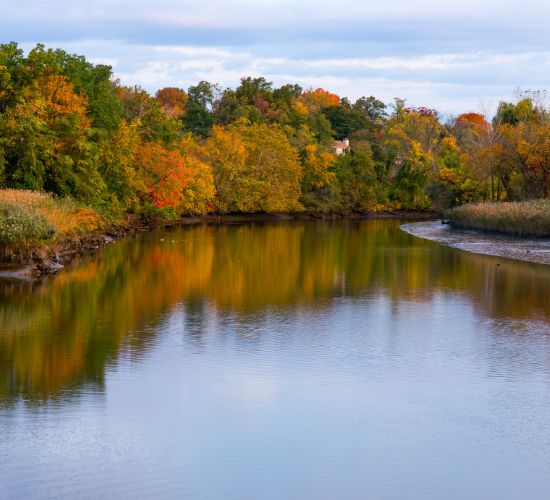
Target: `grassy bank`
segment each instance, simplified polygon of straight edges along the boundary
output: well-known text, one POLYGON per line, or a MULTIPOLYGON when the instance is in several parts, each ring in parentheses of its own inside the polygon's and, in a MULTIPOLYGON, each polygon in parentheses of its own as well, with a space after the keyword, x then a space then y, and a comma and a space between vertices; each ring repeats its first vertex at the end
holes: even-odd
POLYGON ((390 218, 411 219, 415 220, 433 218, 435 214, 428 212, 404 211, 372 213, 368 212, 334 213, 312 212, 244 213, 219 214, 213 213, 197 216, 183 216, 173 221, 155 217, 135 216, 114 225, 112 220, 106 221, 106 217, 89 207, 70 199, 56 197, 49 194, 24 190, 0 189, 0 264, 27 263, 33 258, 49 258, 57 252, 61 256, 90 248, 96 248, 105 238, 101 235, 105 231, 109 234, 124 234, 128 232, 143 230, 160 225, 183 225, 200 223, 251 222, 321 219, 334 220, 341 219, 390 218))
POLYGON ((104 219, 94 210, 72 200, 53 197, 49 194, 18 190, 0 190, 0 261, 9 262, 16 262, 26 260, 33 256, 43 256, 64 241, 81 237, 101 230, 105 224, 104 219))
POLYGON ((457 227, 495 232, 522 237, 550 237, 550 200, 534 200, 522 202, 480 203, 465 205, 454 209, 449 213, 448 217, 452 224, 457 227))

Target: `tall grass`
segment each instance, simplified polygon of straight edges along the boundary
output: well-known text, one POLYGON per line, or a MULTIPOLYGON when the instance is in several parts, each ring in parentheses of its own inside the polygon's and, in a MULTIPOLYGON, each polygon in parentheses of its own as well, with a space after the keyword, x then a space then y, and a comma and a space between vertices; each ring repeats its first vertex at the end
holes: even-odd
POLYGON ((550 200, 533 200, 522 202, 508 202, 468 204, 454 209, 447 215, 454 227, 476 229, 523 237, 550 237, 550 200))
POLYGON ((69 199, 56 198, 48 194, 19 190, 0 190, 0 260, 21 260, 40 252, 63 240, 93 232, 102 228, 104 224, 102 217, 94 210, 69 199))

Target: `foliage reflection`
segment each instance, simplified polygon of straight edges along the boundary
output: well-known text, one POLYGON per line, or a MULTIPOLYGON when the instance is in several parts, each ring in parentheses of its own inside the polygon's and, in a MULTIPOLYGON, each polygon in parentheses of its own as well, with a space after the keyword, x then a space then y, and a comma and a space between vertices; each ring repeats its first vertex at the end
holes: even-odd
POLYGON ((396 221, 374 220, 366 222, 279 223, 192 227, 175 231, 157 231, 133 240, 120 241, 104 250, 100 255, 77 262, 55 279, 36 284, 6 281, 0 283, 0 404, 11 404, 19 398, 38 403, 75 394, 83 387, 94 383, 101 391, 107 366, 117 361, 123 352, 131 356, 144 355, 157 334, 159 322, 177 305, 195 316, 205 314, 207 303, 216 309, 239 317, 299 306, 331 307, 332 298, 385 296, 398 305, 400 301, 423 302, 432 300, 435 294, 460 296, 471 302, 479 316, 550 319, 550 268, 460 252, 401 232, 396 221))

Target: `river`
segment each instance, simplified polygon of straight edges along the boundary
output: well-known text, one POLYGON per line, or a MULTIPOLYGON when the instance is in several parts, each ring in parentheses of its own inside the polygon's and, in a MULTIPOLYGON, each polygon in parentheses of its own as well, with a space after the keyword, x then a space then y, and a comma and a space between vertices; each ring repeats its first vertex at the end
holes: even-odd
POLYGON ((147 233, 109 245, 96 255, 79 258, 56 277, 38 283, 0 280, 0 499, 62 498, 311 499, 550 499, 550 266, 468 253, 405 234, 394 219, 350 222, 291 222, 198 226, 147 233))

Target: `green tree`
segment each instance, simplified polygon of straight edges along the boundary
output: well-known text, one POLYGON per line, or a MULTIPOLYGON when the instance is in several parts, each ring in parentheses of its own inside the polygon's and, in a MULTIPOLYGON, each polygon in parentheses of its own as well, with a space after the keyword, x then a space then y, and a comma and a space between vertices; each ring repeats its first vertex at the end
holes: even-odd
POLYGON ((212 127, 214 122, 213 108, 219 92, 219 88, 215 85, 205 81, 201 81, 197 85, 189 87, 188 92, 188 99, 185 114, 183 118, 184 129, 199 137, 205 138, 209 136, 212 127))
POLYGON ((337 157, 334 167, 339 188, 340 202, 339 210, 347 213, 355 211, 375 211, 379 209, 378 192, 381 186, 378 181, 375 165, 370 148, 367 147, 362 149, 350 152, 337 157))

